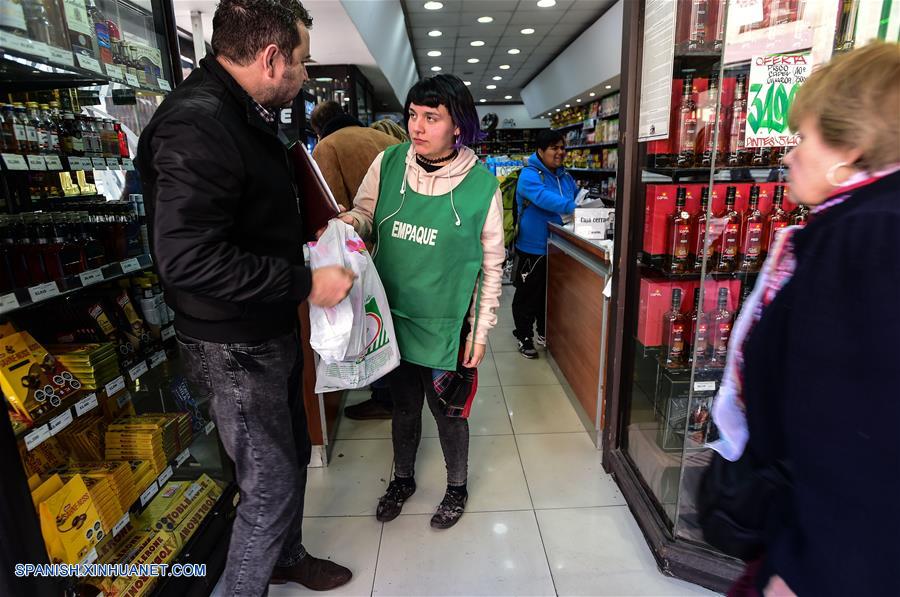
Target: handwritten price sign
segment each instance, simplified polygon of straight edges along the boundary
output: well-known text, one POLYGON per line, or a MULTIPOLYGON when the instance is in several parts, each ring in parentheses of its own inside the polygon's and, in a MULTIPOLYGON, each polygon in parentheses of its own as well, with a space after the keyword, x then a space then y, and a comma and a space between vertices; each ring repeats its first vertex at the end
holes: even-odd
POLYGON ((812 62, 809 52, 802 53, 754 56, 751 63, 746 131, 746 148, 794 146, 799 143, 799 136, 790 130, 788 122, 791 107, 796 93, 812 71, 812 62))

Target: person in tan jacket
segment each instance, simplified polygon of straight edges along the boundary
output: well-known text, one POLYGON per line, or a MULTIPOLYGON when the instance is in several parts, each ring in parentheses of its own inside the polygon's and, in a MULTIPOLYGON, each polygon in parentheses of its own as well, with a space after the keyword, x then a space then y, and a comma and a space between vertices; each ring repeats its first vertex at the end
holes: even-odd
POLYGON ((452 75, 439 75, 419 81, 410 91, 404 106, 411 142, 386 149, 374 160, 357 192, 353 210, 338 217, 355 228, 362 237, 375 240, 373 258, 388 298, 402 362, 387 378, 394 403, 392 430, 395 468, 394 477, 377 507, 377 519, 384 522, 397 518, 405 501, 415 493, 414 470, 422 423, 421 414, 425 399, 436 421, 447 468, 447 491, 430 524, 439 530, 453 526, 463 514, 467 499, 468 422, 439 398, 441 382, 449 371, 464 373, 479 366, 485 354, 488 333, 496 325, 501 287, 502 265, 505 257, 502 200, 498 182, 467 146, 482 137, 472 95, 460 79, 452 75))

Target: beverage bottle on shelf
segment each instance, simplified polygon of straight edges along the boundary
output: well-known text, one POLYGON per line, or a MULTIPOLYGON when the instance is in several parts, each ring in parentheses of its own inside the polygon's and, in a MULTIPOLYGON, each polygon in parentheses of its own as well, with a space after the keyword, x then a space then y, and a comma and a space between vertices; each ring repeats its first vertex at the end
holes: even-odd
POLYGON ((81 244, 84 246, 85 260, 85 269, 92 269, 98 268, 106 264, 107 262, 103 245, 97 239, 95 226, 91 221, 89 212, 85 211, 76 212, 77 234, 81 244))
POLYGON ((694 100, 692 75, 686 75, 683 84, 682 98, 679 116, 679 132, 678 145, 677 168, 688 168, 694 165, 695 160, 698 125, 696 104, 694 100))
POLYGON ((96 38, 98 49, 98 56, 100 61, 106 64, 113 64, 113 58, 110 35, 107 20, 105 16, 93 0, 87 0, 87 12, 92 22, 96 38))
POLYGON ((678 187, 677 192, 675 210, 669 221, 669 234, 667 252, 667 269, 669 273, 678 274, 687 273, 690 263, 690 243, 691 231, 690 214, 685 210, 686 192, 685 187, 678 187))
POLYGON ((706 47, 707 41, 707 23, 709 7, 709 0, 691 0, 690 21, 690 27, 688 45, 688 50, 700 50, 706 47))
POLYGON ((803 226, 807 223, 810 211, 808 207, 804 205, 798 205, 791 213, 791 225, 799 225, 803 226))
POLYGON ((709 186, 703 186, 701 192, 700 209, 694 218, 692 226, 692 232, 691 253, 693 257, 693 263, 692 270, 696 272, 702 271, 704 253, 711 268, 713 264, 714 247, 712 243, 707 243, 707 233, 706 229, 707 221, 707 214, 709 202, 709 186))
POLYGON ((729 167, 738 167, 747 165, 748 157, 748 152, 745 146, 746 104, 746 75, 742 74, 736 78, 735 93, 731 111, 731 122, 729 138, 729 150, 727 163, 729 167))
POLYGON ((35 132, 35 141, 37 149, 36 153, 43 154, 48 153, 49 132, 46 128, 46 124, 42 118, 38 102, 26 102, 26 108, 27 120, 35 132))
POLYGON ((75 121, 80 133, 80 137, 82 141, 83 149, 82 155, 85 157, 93 157, 94 153, 94 149, 93 132, 87 121, 85 116, 81 114, 75 114, 75 121))
POLYGON ((43 249, 50 242, 46 236, 42 236, 46 231, 42 230, 37 219, 37 214, 23 214, 22 219, 25 228, 26 240, 22 250, 28 270, 29 281, 26 285, 35 285, 51 281, 45 268, 43 257, 43 249))
POLYGON ((37 130, 28 116, 25 105, 15 102, 14 107, 16 118, 24 133, 24 149, 20 138, 20 148, 24 154, 35 154, 39 152, 39 147, 37 137, 37 130))
POLYGON ((746 279, 742 281, 742 288, 741 295, 738 307, 738 313, 742 309, 744 304, 749 296, 753 290, 753 286, 749 284, 746 279))
MULTIPOLYGON (((3 151, 13 153, 19 153, 19 144, 17 134, 17 126, 15 117, 12 106, 8 104, 3 104, 0 108, 0 139, 2 143, 3 151)), ((21 133, 24 135, 24 128, 21 133)))
POLYGON ((27 23, 24 8, 20 0, 4 0, 2 7, 2 18, 0 18, 0 30, 10 34, 22 37, 27 37, 27 23))
POLYGON ((122 60, 122 54, 123 54, 121 30, 116 22, 112 20, 107 20, 107 28, 109 35, 113 61, 116 64, 120 64, 122 60))
POLYGON ((55 36, 55 32, 48 16, 46 8, 41 0, 23 0, 22 3, 26 20, 28 34, 31 39, 38 42, 50 45, 55 36))
POLYGON ((727 357, 727 351, 733 324, 733 313, 727 309, 729 292, 727 288, 720 288, 718 296, 717 307, 709 316, 709 321, 712 332, 712 349, 709 364, 715 368, 719 368, 724 367, 727 357))
POLYGON ((86 262, 83 245, 76 236, 73 224, 73 214, 69 213, 57 213, 53 215, 53 223, 61 242, 62 247, 60 252, 60 256, 63 272, 65 276, 75 276, 85 271, 86 267, 86 262))
POLYGON ((64 273, 63 262, 61 255, 64 243, 64 239, 59 231, 55 226, 49 213, 37 214, 39 234, 39 242, 45 271, 50 280, 54 280, 61 279, 65 277, 64 273))
POLYGON ((763 250, 766 254, 773 243, 776 232, 790 224, 790 215, 783 209, 784 185, 776 185, 773 200, 773 208, 767 219, 767 235, 763 250))
POLYGON ((692 347, 688 354, 688 361, 698 366, 704 366, 708 360, 709 340, 708 333, 709 331, 707 318, 700 303, 700 286, 694 289, 694 299, 693 310, 690 317, 690 332, 689 339, 692 344, 692 347))
POLYGON ((104 152, 107 156, 116 158, 119 157, 120 151, 119 139, 113 123, 113 119, 104 119, 103 123, 103 127, 106 138, 104 152))
POLYGON ((47 147, 47 153, 56 154, 60 154, 60 129, 59 122, 52 111, 49 104, 40 104, 40 115, 43 125, 45 138, 44 143, 47 147))
POLYGON ((29 285, 30 281, 28 266, 22 249, 25 241, 23 224, 19 216, 5 216, 5 227, 0 228, 0 233, 2 237, 4 261, 9 270, 13 287, 23 288, 29 285))
POLYGON ((734 272, 737 265, 740 235, 741 215, 734 209, 736 198, 736 187, 730 185, 727 189, 725 211, 718 217, 725 221, 718 244, 715 271, 725 273, 734 272))
POLYGON ((119 156, 122 158, 130 158, 130 154, 127 141, 127 137, 122 128, 122 125, 118 121, 114 121, 114 127, 117 137, 119 156))
POLYGON ((682 299, 682 290, 675 287, 672 291, 672 298, 671 309, 663 315, 663 340, 665 353, 664 364, 665 368, 678 368, 685 366, 685 355, 686 351, 685 342, 687 324, 686 317, 680 312, 682 299))
POLYGON ((705 146, 701 161, 701 166, 706 167, 713 165, 713 158, 715 154, 715 165, 719 167, 724 161, 724 143, 723 118, 717 118, 717 107, 719 96, 719 80, 718 75, 713 75, 710 79, 710 83, 707 95, 707 99, 703 109, 703 128, 705 136, 705 146))
POLYGON ((81 128, 76 120, 75 115, 71 112, 66 112, 63 114, 62 137, 62 150, 65 155, 79 157, 84 155, 84 145, 83 134, 81 128))
POLYGON ((741 229, 741 255, 740 270, 746 272, 757 271, 761 264, 765 220, 759 208, 759 199, 760 189, 759 185, 753 185, 750 192, 748 209, 743 215, 741 229))
POLYGON ((860 0, 843 0, 841 11, 838 17, 838 28, 837 35, 835 39, 835 48, 841 50, 848 50, 853 48, 855 41, 856 22, 861 3, 860 0))
POLYGON ((714 34, 713 51, 721 51, 724 43, 725 35, 725 17, 727 9, 726 0, 717 0, 716 15, 714 34))

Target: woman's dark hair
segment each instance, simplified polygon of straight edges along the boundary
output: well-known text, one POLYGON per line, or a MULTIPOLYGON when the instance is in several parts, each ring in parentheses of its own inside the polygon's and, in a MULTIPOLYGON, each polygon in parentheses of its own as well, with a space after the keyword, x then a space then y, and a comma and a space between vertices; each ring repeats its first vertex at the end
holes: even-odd
POLYGON ((536 138, 536 149, 545 150, 552 145, 554 145, 561 142, 564 143, 564 136, 558 131, 550 129, 543 129, 538 134, 536 138))
POLYGON ((457 149, 463 145, 471 145, 483 139, 486 135, 480 130, 479 119, 472 95, 461 79, 454 75, 442 74, 423 79, 414 85, 408 93, 404 107, 404 117, 408 123, 410 105, 415 104, 436 108, 440 105, 444 105, 447 109, 455 126, 459 128, 460 134, 454 145, 457 149))

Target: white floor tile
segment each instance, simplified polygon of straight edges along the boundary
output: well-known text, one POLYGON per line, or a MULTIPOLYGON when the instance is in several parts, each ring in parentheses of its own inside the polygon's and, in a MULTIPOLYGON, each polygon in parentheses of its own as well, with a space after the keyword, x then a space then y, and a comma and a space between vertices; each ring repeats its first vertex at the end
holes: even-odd
MULTIPOLYGON (((525 478, 513 436, 470 437, 469 470, 467 512, 519 510, 531 510, 532 506, 525 478)), ((438 438, 423 438, 417 458, 416 472, 417 492, 404 506, 402 514, 433 514, 444 495, 447 483, 446 467, 438 438)))
POLYGON ((501 384, 505 386, 546 385, 558 385, 560 381, 551 368, 545 357, 533 360, 525 358, 517 352, 494 352, 494 359, 501 384))
MULTIPOLYGON (((490 340, 491 348, 494 353, 513 352, 518 352, 518 341, 512 332, 513 328, 497 330, 491 331, 490 340)), ((535 344, 535 348, 539 354, 539 359, 544 357, 546 350, 542 345, 535 344)))
POLYGON ((552 433, 579 432, 585 430, 562 386, 504 386, 503 391, 515 434, 552 433))
MULTIPOLYGON (((370 420, 358 421, 343 417, 343 410, 340 415, 341 419, 338 426, 337 439, 391 439, 391 420, 370 420)), ((345 407, 365 401, 371 398, 371 390, 349 392, 345 401, 345 407)))
MULTIPOLYGON (((469 419, 470 435, 475 436, 502 435, 509 435, 513 433, 503 396, 503 390, 498 386, 487 386, 483 387, 479 383, 479 388, 474 401, 469 419)), ((423 437, 438 437, 437 424, 426 404, 423 408, 423 437)))
MULTIPOLYGON (((329 592, 328 595, 349 596, 366 596, 371 594, 376 568, 377 558, 383 525, 373 517, 337 517, 333 518, 306 518, 303 523, 304 545, 313 556, 330 559, 349 568, 354 576, 348 584, 329 592)), ((269 597, 289 597, 321 594, 294 583, 281 585, 270 585, 269 597)))
POLYGON ((385 525, 375 584, 375 595, 403 596, 458 595, 472 596, 493 595, 554 595, 554 589, 534 515, 531 511, 494 513, 466 513, 453 529, 439 531, 429 528, 429 516, 403 516, 385 525))
POLYGON ((335 443, 328 467, 309 469, 306 495, 305 516, 367 516, 375 514, 377 500, 384 492, 391 474, 392 460, 392 448, 390 439, 340 440, 335 443))
POLYGON ((716 594, 702 588, 661 574, 638 526, 627 506, 565 510, 545 510, 536 513, 558 595, 613 596, 639 595, 646 596, 687 596, 716 594))
POLYGON ((575 433, 516 436, 517 442, 535 509, 590 507, 626 504, 624 499, 611 476, 605 473, 601 464, 601 452, 596 450, 587 433, 575 433))

